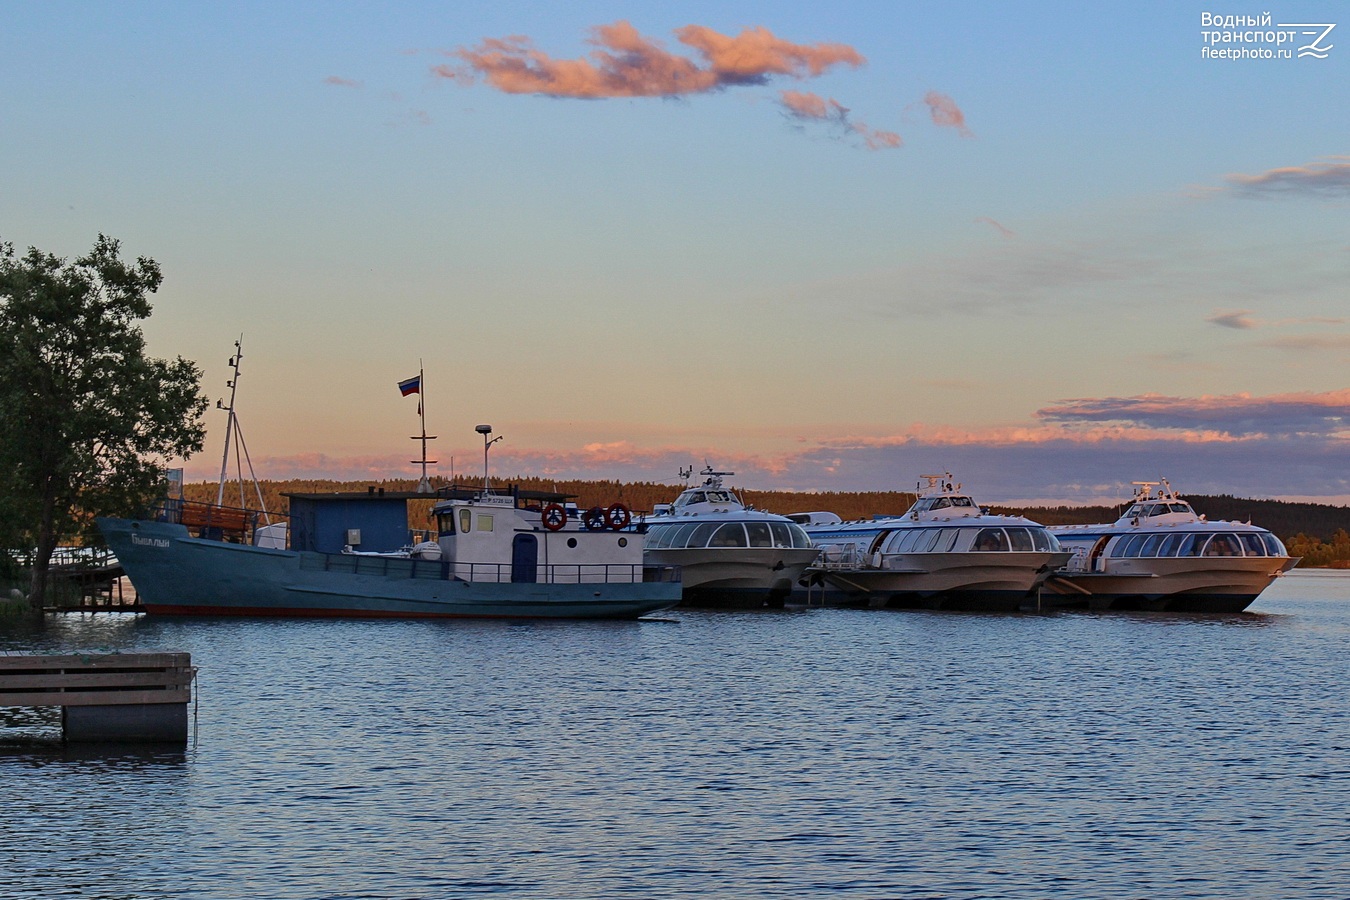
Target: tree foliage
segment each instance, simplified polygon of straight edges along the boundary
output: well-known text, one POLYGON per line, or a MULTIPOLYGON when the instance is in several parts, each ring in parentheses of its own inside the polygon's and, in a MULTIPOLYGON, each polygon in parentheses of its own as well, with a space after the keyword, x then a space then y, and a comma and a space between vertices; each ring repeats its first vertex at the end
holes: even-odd
POLYGON ((202 449, 206 400, 199 390, 200 369, 180 357, 170 361, 147 357, 139 322, 151 314, 147 296, 157 290, 163 277, 156 261, 139 257, 133 265, 119 258, 120 243, 101 234, 90 252, 72 262, 33 248, 20 257, 9 243, 0 243, 0 456, 0 504, 10 532, 6 546, 33 549, 31 604, 42 605, 52 551, 60 542, 76 539, 88 528, 94 515, 128 514, 144 506, 162 486, 164 461, 202 449))

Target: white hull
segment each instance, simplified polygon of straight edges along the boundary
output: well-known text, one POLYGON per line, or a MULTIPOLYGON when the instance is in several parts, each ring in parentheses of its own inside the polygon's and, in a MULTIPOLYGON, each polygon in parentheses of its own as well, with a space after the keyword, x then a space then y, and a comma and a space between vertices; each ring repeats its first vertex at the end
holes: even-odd
POLYGON ((779 605, 791 592, 806 569, 817 556, 816 549, 768 548, 674 548, 658 550, 647 549, 643 560, 650 565, 679 566, 686 602, 723 602, 741 605, 779 605))
POLYGON ((1191 612, 1239 612, 1244 610, 1280 575, 1294 566, 1297 560, 1286 557, 1195 557, 1191 558, 1130 558, 1105 560, 1105 570, 1097 572, 1059 572, 1046 583, 1044 595, 1054 606, 1084 606, 1096 609, 1144 609, 1191 612))
POLYGON ((807 592, 807 602, 834 605, 857 605, 880 608, 977 609, 1015 611, 1070 554, 1060 552, 973 552, 900 554, 884 558, 880 567, 812 567, 807 574, 813 585, 807 592))

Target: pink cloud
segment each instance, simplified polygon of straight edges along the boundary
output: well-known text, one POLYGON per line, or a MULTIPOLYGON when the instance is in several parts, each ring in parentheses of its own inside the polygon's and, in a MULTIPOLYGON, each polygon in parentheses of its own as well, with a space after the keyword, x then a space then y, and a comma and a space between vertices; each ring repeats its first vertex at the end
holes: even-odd
POLYGON ((843 134, 861 138, 865 147, 870 150, 875 150, 900 147, 903 143, 901 137, 893 132, 872 129, 863 122, 849 120, 849 109, 832 98, 827 99, 810 92, 786 90, 781 92, 779 101, 790 117, 798 120, 826 122, 840 129, 843 134))
MULTIPOLYGON (((473 73, 483 76, 492 87, 507 93, 533 93, 562 98, 587 98, 678 96, 704 93, 739 84, 762 84, 774 75, 801 79, 818 76, 836 65, 861 66, 866 60, 850 46, 828 43, 805 45, 780 39, 764 28, 747 28, 734 38, 694 24, 675 31, 676 39, 702 57, 703 66, 691 58, 670 53, 660 42, 642 35, 628 22, 620 21, 593 28, 589 42, 598 48, 582 59, 555 59, 534 47, 529 37, 486 38, 478 46, 453 52, 473 73)), ((440 77, 461 78, 465 74, 449 66, 436 66, 432 71, 440 77)))
POLYGON ((1225 179, 1237 193, 1249 196, 1270 196, 1278 194, 1297 194, 1329 197, 1350 196, 1350 161, 1344 161, 1346 157, 1329 157, 1330 161, 1313 162, 1300 166, 1274 168, 1255 175, 1237 173, 1226 175, 1225 179))
POLYGON ((974 137, 973 133, 966 127, 964 115, 951 97, 936 91, 929 91, 924 98, 924 103, 928 106, 932 120, 936 126, 955 128, 962 137, 969 138, 974 137))
POLYGON ((786 90, 780 93, 780 101, 790 114, 797 118, 823 120, 841 120, 847 117, 848 110, 832 98, 828 100, 814 93, 786 90))
POLYGON ((328 85, 351 88, 358 88, 362 87, 361 82, 332 75, 323 78, 323 83, 328 85))

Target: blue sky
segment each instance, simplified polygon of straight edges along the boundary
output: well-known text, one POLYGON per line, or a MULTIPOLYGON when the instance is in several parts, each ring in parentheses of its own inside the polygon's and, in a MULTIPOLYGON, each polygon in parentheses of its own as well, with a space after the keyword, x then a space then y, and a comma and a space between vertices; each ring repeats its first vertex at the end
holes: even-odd
MULTIPOLYGON (((1341 3, 1296 3, 1250 11, 1195 4, 654 3, 232 4, 0 3, 0 240, 76 257, 103 231, 163 265, 165 279, 146 329, 152 353, 198 360, 209 396, 222 396, 233 340, 244 335, 240 414, 259 475, 370 478, 411 476, 417 403, 394 388, 423 362, 440 474, 478 470, 480 421, 506 436, 492 451, 498 473, 674 481, 679 466, 710 460, 749 488, 906 489, 922 472, 949 469, 987 501, 1119 499, 1133 480, 1167 477, 1184 492, 1350 500, 1346 463, 1350 412, 1350 219, 1350 17, 1341 3), (1326 58, 1206 59, 1202 13, 1262 16, 1279 23, 1332 23, 1326 58)), ((189 477, 215 477, 224 424, 214 412, 206 451, 188 464, 189 477)))

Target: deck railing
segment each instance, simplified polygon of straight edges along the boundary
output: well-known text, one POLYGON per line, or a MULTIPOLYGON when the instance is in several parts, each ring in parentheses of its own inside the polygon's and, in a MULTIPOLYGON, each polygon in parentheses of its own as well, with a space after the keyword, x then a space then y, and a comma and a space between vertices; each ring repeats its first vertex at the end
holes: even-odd
POLYGON ((407 578, 488 583, 528 582, 553 584, 671 582, 678 580, 678 567, 635 564, 566 564, 517 567, 510 563, 472 563, 402 557, 353 554, 335 554, 306 552, 301 555, 300 567, 306 570, 368 575, 389 578, 407 578))

